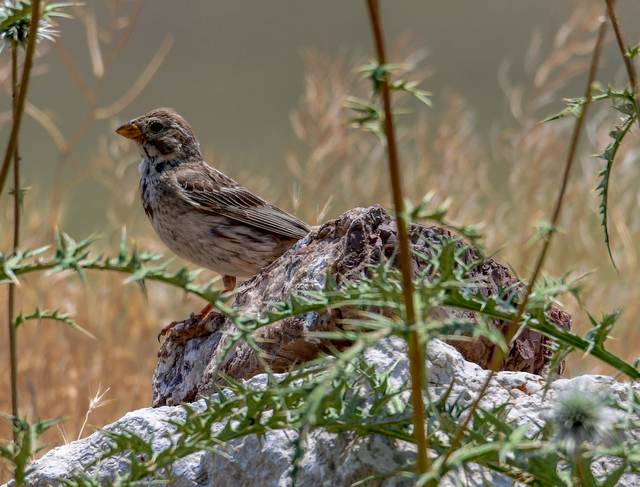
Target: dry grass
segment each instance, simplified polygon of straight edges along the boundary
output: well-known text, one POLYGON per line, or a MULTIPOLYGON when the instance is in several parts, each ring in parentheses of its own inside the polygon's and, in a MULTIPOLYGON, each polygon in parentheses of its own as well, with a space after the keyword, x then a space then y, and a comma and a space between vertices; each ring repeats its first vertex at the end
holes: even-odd
MULTIPOLYGON (((575 76, 584 76, 601 6, 594 10, 581 8, 559 31, 550 57, 544 58, 535 37, 524 67, 530 80, 529 86, 510 85, 506 71, 500 74, 514 121, 493 127, 488 136, 478 128, 464 98, 452 95, 435 115, 422 109, 419 116, 400 116, 398 135, 407 196, 416 202, 433 189, 439 201, 452 198, 451 218, 469 223, 486 222, 486 243, 490 249, 504 248, 496 258, 509 264, 525 279, 538 247, 530 244, 535 222, 549 217, 566 151, 571 120, 542 124, 536 123, 550 113, 549 103, 558 99, 558 90, 575 76)), ((18 308, 28 312, 36 306, 74 313, 74 319, 98 338, 95 342, 59 324, 30 324, 19 329, 20 392, 22 412, 32 418, 66 416, 65 437, 76 439, 99 383, 108 388, 107 403, 91 412, 89 422, 100 426, 120 418, 125 412, 150 405, 150 383, 156 359, 158 329, 172 319, 186 316, 201 303, 169 288, 151 284, 148 302, 136 286, 122 284, 123 277, 104 273, 89 275, 89 292, 75 276, 35 276, 20 286, 18 308)), ((385 154, 376 137, 347 126, 344 121, 350 115, 344 104, 346 95, 366 96, 368 87, 358 83, 354 69, 367 60, 310 51, 305 54, 307 68, 304 93, 291 121, 299 142, 287 155, 288 178, 270 181, 246 178, 240 173, 230 174, 268 199, 296 212, 312 224, 322 221, 355 206, 390 205, 385 154)), ((626 307, 609 347, 625 359, 633 362, 638 352, 625 345, 639 340, 632 318, 640 313, 639 288, 640 215, 638 204, 640 143, 632 138, 623 145, 613 177, 611 212, 613 250, 620 271, 617 275, 608 259, 597 212, 596 173, 602 162, 589 155, 603 150, 616 117, 610 108, 602 107, 592 113, 578 171, 573 175, 562 219, 563 234, 554 239, 546 268, 555 277, 574 267, 576 276, 593 269, 582 302, 594 316, 621 306, 626 307)), ((114 249, 121 227, 125 224, 140 246, 153 251, 165 251, 147 223, 132 208, 137 205, 137 156, 130 144, 114 135, 101 137, 90 173, 111 190, 112 198, 107 212, 111 226, 102 245, 114 249)), ((47 244, 49 214, 30 211, 25 218, 24 248, 47 244)), ((389 57, 412 67, 425 56, 404 38, 389 57)), ((572 357, 568 373, 609 372, 592 361, 572 357)), ((0 224, 0 248, 10 248, 11 213, 5 204, 0 224)), ((578 302, 568 299, 564 304, 574 317, 574 327, 586 331, 588 324, 578 302)), ((60 431, 50 431, 43 440, 53 447, 64 440, 60 431)), ((408 97, 399 96, 396 107, 418 108, 408 97)), ((10 410, 9 394, 0 397, 0 411, 10 410)), ((8 374, 0 375, 0 388, 8 391, 8 374)), ((0 361, 8 363, 6 346, 1 348, 0 361)), ((6 309, 5 292, 0 293, 0 309, 6 309)), ((0 437, 9 438, 9 430, 2 424, 0 437)), ((207 153, 207 161, 216 164, 215 155, 207 153)), ((419 69, 417 76, 425 78, 428 72, 419 69)))

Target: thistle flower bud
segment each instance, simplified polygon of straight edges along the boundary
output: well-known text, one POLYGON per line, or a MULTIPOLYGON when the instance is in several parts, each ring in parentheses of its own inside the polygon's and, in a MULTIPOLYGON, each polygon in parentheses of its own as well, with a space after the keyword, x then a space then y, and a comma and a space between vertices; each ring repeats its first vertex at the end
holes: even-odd
POLYGON ((585 380, 575 380, 571 387, 559 394, 550 419, 555 423, 556 431, 556 442, 565 447, 568 454, 572 456, 578 453, 584 443, 593 443, 607 437, 614 415, 612 409, 608 406, 609 396, 603 391, 589 389, 589 382, 585 380))

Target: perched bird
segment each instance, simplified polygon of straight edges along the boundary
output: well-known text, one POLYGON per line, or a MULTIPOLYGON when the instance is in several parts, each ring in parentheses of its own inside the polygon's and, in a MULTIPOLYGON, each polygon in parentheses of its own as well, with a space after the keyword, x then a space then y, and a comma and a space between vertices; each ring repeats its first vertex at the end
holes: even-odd
POLYGON ((120 126, 115 132, 135 142, 143 159, 139 167, 140 179, 140 193, 144 210, 157 234, 168 248, 177 255, 197 265, 222 274, 225 291, 233 290, 237 277, 246 278, 256 275, 260 269, 271 263, 309 233, 310 227, 301 220, 257 196, 205 162, 192 127, 179 115, 169 108, 159 108, 120 126))

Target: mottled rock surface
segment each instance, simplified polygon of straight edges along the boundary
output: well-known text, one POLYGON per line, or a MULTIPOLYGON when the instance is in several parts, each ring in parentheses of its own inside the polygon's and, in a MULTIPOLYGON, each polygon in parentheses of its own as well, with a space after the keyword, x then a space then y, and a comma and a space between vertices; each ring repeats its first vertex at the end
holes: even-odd
MULTIPOLYGON (((367 266, 395 256, 397 228, 394 219, 380 206, 353 209, 315 229, 286 253, 240 287, 232 306, 243 308, 245 313, 260 317, 264 313, 265 303, 289 300, 291 292, 323 289, 328 271, 341 283, 345 279, 355 279, 367 271, 367 266)), ((195 326, 189 322, 176 326, 158 352, 159 359, 153 381, 153 406, 173 405, 192 401, 209 394, 216 365, 222 360, 221 371, 235 379, 246 379, 262 372, 258 359, 248 345, 241 343, 223 358, 222 352, 234 325, 220 314, 202 325, 195 326)), ((349 343, 309 337, 309 331, 334 331, 340 329, 340 320, 346 317, 347 311, 336 309, 320 313, 311 313, 284 320, 259 330, 255 336, 274 372, 284 372, 290 367, 346 347, 349 343)), ((540 374, 548 361, 547 356, 550 340, 538 333, 527 329, 517 338, 501 370, 522 371, 540 374)), ((488 258, 482 265, 474 268, 467 277, 477 279, 481 292, 487 297, 518 283, 505 266, 488 258)), ((452 235, 441 227, 413 224, 410 230, 410 238, 413 250, 428 255, 433 253, 433 246, 440 246, 442 239, 451 239, 452 235)), ((486 339, 480 339, 472 342, 464 341, 451 342, 466 358, 487 369, 496 347, 486 339)), ((571 316, 553 307, 548 315, 560 327, 570 330, 571 316)), ((442 307, 438 312, 443 317, 455 315, 473 319, 473 314, 442 307)), ((461 257, 467 263, 477 260, 476 251, 470 250, 461 257)), ((414 259, 415 272, 428 265, 423 259, 414 259)), ((497 319, 494 323, 500 328, 507 326, 497 319)))
MULTIPOLYGON (((290 441, 296 437, 296 432, 289 430, 267 432, 260 442, 255 436, 232 440, 225 448, 228 457, 200 451, 175 463, 171 473, 172 485, 182 487, 291 487, 291 461, 294 451, 290 441)), ((358 439, 350 434, 336 434, 319 429, 311 432, 304 454, 297 485, 301 487, 346 487, 365 477, 387 472, 416 458, 413 445, 375 435, 358 439)), ((578 385, 586 393, 607 393, 619 401, 626 401, 628 387, 607 376, 585 376, 570 380, 558 380, 552 384, 545 398, 543 377, 529 373, 504 371, 494 375, 480 406, 489 410, 506 402, 510 404, 508 419, 535 429, 544 422, 560 393, 578 385)), ((477 397, 488 373, 476 364, 468 362, 453 347, 434 339, 429 345, 427 367, 431 393, 436 398, 452 385, 449 401, 458 401, 459 405, 466 406, 477 397)), ((100 457, 106 446, 104 437, 98 432, 89 437, 54 449, 33 464, 33 471, 25 484, 34 487, 57 486, 59 477, 69 478, 75 469, 83 470, 85 466, 100 457)), ((166 436, 175 430, 167 421, 185 417, 182 406, 166 406, 135 411, 105 429, 126 428, 153 442, 154 448, 159 450, 168 447, 166 436)), ((391 379, 396 386, 409 379, 410 372, 404 342, 396 337, 381 340, 363 354, 365 361, 382 373, 392 368, 391 379)), ((505 487, 522 486, 508 478, 470 463, 463 478, 467 487, 505 487)), ((114 457, 100 464, 98 473, 103 485, 128 469, 124 457, 114 457)), ((385 487, 412 485, 410 481, 397 478, 384 478, 365 484, 366 486, 385 487)), ((593 464, 594 473, 603 474, 611 471, 616 467, 615 459, 603 457, 593 464)), ((640 474, 625 474, 616 485, 620 487, 640 486, 640 474)), ((266 387, 267 374, 260 374, 247 381, 254 388, 266 387)), ((446 476, 440 483, 440 487, 452 487, 456 484, 452 478, 446 476)), ((201 411, 205 406, 202 400, 191 405, 201 411)), ((222 427, 218 423, 213 429, 222 427)))

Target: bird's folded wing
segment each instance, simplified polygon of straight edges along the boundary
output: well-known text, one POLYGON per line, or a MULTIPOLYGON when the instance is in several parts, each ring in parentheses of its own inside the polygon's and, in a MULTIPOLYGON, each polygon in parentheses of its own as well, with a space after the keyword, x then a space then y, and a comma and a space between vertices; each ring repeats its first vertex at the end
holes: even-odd
POLYGON ((182 189, 182 197, 195 207, 204 212, 226 217, 257 228, 283 236, 300 239, 307 235, 310 229, 308 225, 294 216, 272 205, 249 191, 221 173, 213 174, 211 179, 198 178, 188 172, 184 171, 176 175, 178 184, 182 189), (225 181, 217 181, 223 177, 225 181))

